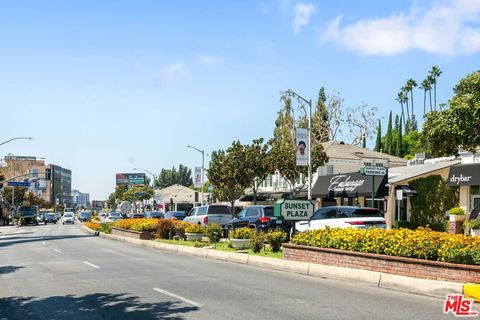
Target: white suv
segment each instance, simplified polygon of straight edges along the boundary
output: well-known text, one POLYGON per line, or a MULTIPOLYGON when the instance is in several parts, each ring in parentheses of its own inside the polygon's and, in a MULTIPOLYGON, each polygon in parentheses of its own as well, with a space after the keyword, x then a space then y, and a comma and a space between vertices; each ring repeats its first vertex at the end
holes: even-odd
POLYGON ((195 207, 191 209, 184 220, 185 221, 190 223, 199 224, 205 226, 211 223, 219 224, 222 227, 228 224, 229 221, 233 218, 230 212, 229 206, 225 205, 204 205, 206 206, 195 207))
POLYGON ((74 216, 72 212, 65 212, 62 218, 62 224, 64 224, 69 223, 74 224, 74 216))

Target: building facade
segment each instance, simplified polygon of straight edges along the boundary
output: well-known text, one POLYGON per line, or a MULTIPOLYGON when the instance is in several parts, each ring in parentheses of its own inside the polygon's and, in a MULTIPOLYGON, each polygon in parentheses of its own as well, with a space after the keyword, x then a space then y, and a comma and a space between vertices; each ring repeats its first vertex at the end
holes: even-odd
POLYGON ((51 170, 51 178, 47 186, 47 192, 49 197, 48 201, 54 204, 61 204, 67 207, 72 207, 72 200, 71 196, 72 190, 71 188, 72 174, 71 170, 62 167, 57 165, 50 164, 46 167, 51 170))
POLYGON ((78 190, 72 190, 71 197, 72 201, 72 205, 73 207, 77 207, 90 208, 90 195, 87 193, 83 193, 78 190))

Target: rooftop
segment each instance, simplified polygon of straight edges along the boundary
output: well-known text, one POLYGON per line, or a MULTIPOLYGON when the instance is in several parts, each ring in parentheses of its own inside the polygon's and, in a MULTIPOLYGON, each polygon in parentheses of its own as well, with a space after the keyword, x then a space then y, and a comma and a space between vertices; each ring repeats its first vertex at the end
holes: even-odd
POLYGON ((408 160, 394 156, 388 154, 367 149, 352 145, 346 144, 340 141, 329 141, 322 144, 326 153, 329 158, 336 158, 352 160, 371 159, 381 159, 386 160, 390 163, 398 165, 406 165, 408 160))

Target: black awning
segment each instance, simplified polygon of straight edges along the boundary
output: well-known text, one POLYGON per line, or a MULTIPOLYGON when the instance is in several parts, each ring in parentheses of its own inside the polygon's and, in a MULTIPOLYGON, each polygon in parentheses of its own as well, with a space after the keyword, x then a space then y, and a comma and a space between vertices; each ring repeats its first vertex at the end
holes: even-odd
POLYGON ((465 186, 480 185, 480 163, 473 163, 471 164, 463 164, 457 165, 450 167, 447 183, 450 186, 465 186))
MULTIPOLYGON (((241 202, 253 202, 254 200, 254 195, 252 194, 247 194, 249 195, 245 195, 238 200, 241 202)), ((271 196, 264 194, 257 194, 256 201, 266 201, 270 199, 271 197, 271 196)))
MULTIPOLYGON (((318 198, 332 198, 341 197, 345 198, 362 197, 371 197, 372 193, 372 176, 366 176, 356 172, 340 174, 335 175, 319 176, 312 189, 312 196, 318 198)), ((389 193, 386 185, 388 181, 388 176, 387 174, 383 176, 375 176, 375 186, 374 184, 375 196, 384 197, 389 193)))

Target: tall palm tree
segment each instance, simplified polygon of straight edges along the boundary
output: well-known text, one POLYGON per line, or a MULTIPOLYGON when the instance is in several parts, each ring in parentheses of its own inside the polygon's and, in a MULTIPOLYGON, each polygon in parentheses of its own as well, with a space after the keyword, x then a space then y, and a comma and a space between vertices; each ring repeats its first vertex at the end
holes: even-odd
POLYGON ((434 111, 432 109, 432 97, 431 92, 432 84, 434 83, 434 79, 430 74, 427 76, 427 80, 429 83, 429 97, 430 111, 434 111))
POLYGON ((426 113, 426 93, 431 90, 431 86, 430 82, 428 79, 428 78, 423 80, 419 88, 423 90, 424 92, 424 117, 426 113))
POLYGON ((397 98, 395 100, 400 103, 402 111, 401 116, 400 122, 401 122, 403 118, 404 125, 405 123, 404 110, 403 106, 404 100, 404 95, 403 91, 401 91, 397 94, 397 98))
POLYGON ((409 103, 408 93, 410 89, 409 89, 407 85, 406 85, 402 87, 401 90, 403 94, 403 102, 406 104, 407 118, 408 123, 410 120, 410 115, 409 106, 408 101, 409 103))
POLYGON ((442 72, 438 66, 432 66, 432 68, 429 73, 432 77, 432 82, 434 90, 434 106, 435 110, 437 109, 436 98, 436 89, 437 79, 441 74, 442 72))
POLYGON ((416 81, 413 79, 408 79, 406 85, 410 92, 411 102, 411 112, 412 118, 414 117, 414 113, 413 96, 413 89, 418 86, 417 85, 416 81))

